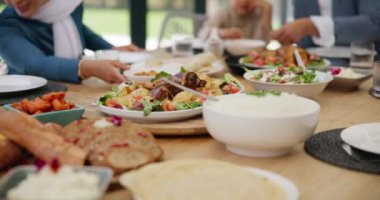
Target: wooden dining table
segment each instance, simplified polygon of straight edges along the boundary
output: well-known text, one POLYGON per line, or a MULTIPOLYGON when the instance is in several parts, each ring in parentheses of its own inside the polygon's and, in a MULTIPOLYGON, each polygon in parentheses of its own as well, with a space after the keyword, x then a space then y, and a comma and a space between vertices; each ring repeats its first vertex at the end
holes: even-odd
MULTIPOLYGON (((293 182, 299 189, 301 199, 310 200, 334 199, 355 200, 380 200, 380 176, 373 174, 351 170, 329 164, 316 159, 305 152, 303 143, 296 146, 291 153, 283 156, 270 158, 261 158, 247 157, 234 154, 227 150, 223 144, 217 141, 207 134, 194 136, 190 135, 183 136, 179 134, 178 136, 157 136, 157 141, 164 151, 163 161, 175 159, 199 159, 203 158, 220 160, 240 165, 264 169, 278 174, 285 177, 293 182)), ((314 100, 319 103, 321 107, 319 121, 315 134, 326 130, 353 126, 357 124, 372 122, 380 122, 380 100, 369 95, 369 90, 372 83, 372 78, 364 83, 357 90, 346 91, 334 88, 327 88, 319 95, 314 100)), ((81 105, 87 109, 83 117, 97 117, 102 115, 94 103, 101 96, 111 89, 111 85, 105 83, 97 79, 90 79, 78 84, 68 84, 67 98, 81 105)), ((113 186, 107 192, 104 198, 105 200, 122 199, 132 199, 130 194, 127 190, 117 186, 113 186)), ((242 80, 247 90, 252 90, 248 83, 242 80)))

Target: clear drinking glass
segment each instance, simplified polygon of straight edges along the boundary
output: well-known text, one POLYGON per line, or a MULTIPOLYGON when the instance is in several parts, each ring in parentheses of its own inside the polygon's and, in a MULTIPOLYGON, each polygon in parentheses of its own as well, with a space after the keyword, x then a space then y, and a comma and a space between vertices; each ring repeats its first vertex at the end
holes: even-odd
POLYGON ((7 64, 5 62, 1 57, 0 55, 0 75, 6 75, 8 72, 7 64))
POLYGON ((185 57, 193 55, 193 50, 192 46, 193 42, 193 37, 192 35, 182 34, 174 34, 172 37, 172 52, 173 56, 178 57, 185 57))
POLYGON ((350 66, 356 68, 372 68, 373 66, 375 55, 375 47, 374 43, 362 42, 352 42, 350 45, 350 54, 351 52, 350 59, 350 66))
POLYGON ((373 85, 371 90, 371 94, 375 97, 380 98, 380 61, 376 61, 378 62, 375 62, 373 70, 373 85))

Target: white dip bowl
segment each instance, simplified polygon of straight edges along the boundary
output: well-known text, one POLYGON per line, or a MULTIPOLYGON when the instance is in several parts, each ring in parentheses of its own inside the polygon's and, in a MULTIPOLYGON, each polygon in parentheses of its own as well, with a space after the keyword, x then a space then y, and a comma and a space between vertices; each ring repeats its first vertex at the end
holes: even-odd
POLYGON ((237 154, 255 157, 270 157, 282 155, 290 152, 293 146, 302 143, 313 134, 318 123, 320 107, 318 103, 312 100, 286 93, 284 93, 278 96, 270 94, 261 97, 244 94, 228 95, 218 97, 219 101, 214 101, 208 100, 203 105, 203 115, 207 129, 211 136, 217 140, 225 144, 228 150, 237 154))
POLYGON ((261 48, 265 46, 266 45, 265 41, 261 40, 247 39, 233 39, 229 40, 224 40, 224 45, 227 51, 233 55, 236 56, 241 55, 245 55, 249 53, 251 51, 256 49, 257 48, 261 48))
POLYGON ((296 95, 308 98, 313 98, 320 94, 324 90, 328 84, 330 82, 334 79, 332 75, 328 73, 316 71, 316 83, 298 84, 285 84, 266 82, 262 82, 258 80, 253 80, 252 77, 257 73, 268 71, 273 71, 273 69, 262 69, 260 70, 255 70, 247 72, 243 75, 245 79, 249 81, 252 86, 255 90, 260 90, 275 91, 291 93, 295 93, 296 95))

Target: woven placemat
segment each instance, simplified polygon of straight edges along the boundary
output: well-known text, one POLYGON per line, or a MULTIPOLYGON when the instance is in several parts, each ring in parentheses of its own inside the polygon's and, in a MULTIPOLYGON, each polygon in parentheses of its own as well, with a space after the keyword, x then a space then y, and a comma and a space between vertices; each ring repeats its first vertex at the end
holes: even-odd
POLYGON ((369 173, 380 174, 380 163, 374 163, 360 162, 356 160, 347 154, 341 147, 342 141, 340 137, 340 133, 345 128, 338 128, 340 129, 335 129, 322 132, 314 135, 306 141, 304 146, 307 153, 316 158, 325 162, 341 167, 353 170, 365 172, 369 173))
POLYGON ((33 99, 37 97, 39 97, 45 94, 52 92, 62 91, 66 91, 67 90, 67 86, 63 85, 63 84, 50 81, 48 81, 48 83, 44 86, 40 88, 35 89, 21 92, 18 92, 6 94, 0 94, 0 106, 11 103, 20 101, 25 98, 28 99, 33 99))

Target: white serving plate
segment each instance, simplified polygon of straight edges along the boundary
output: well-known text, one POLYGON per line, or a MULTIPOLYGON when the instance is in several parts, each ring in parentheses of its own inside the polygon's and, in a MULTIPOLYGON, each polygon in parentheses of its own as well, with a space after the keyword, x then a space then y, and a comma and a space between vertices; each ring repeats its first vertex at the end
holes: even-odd
POLYGON ((250 168, 247 169, 255 173, 263 176, 278 184, 280 187, 284 189, 287 195, 287 200, 296 200, 300 199, 300 193, 296 185, 290 180, 280 175, 273 172, 262 169, 250 167, 250 168))
POLYGON ((137 111, 125 109, 118 109, 109 107, 102 105, 99 104, 99 109, 100 111, 109 115, 114 115, 126 118, 132 120, 132 121, 149 123, 152 122, 169 122, 178 121, 194 117, 202 114, 202 107, 194 108, 196 109, 183 110, 173 111, 151 112, 148 116, 144 116, 142 111, 137 111))
POLYGON ((356 78, 342 77, 338 76, 334 76, 334 80, 329 83, 329 87, 334 87, 346 90, 355 89, 356 89, 364 82, 369 79, 373 76, 373 70, 364 69, 352 68, 353 71, 362 75, 362 76, 356 78))
MULTIPOLYGON (((247 170, 251 171, 251 172, 265 177, 277 184, 284 190, 287 196, 286 200, 297 200, 300 198, 300 194, 299 190, 295 184, 290 180, 282 176, 267 170, 256 168, 251 167, 247 167, 247 170)), ((128 188, 127 185, 126 181, 123 179, 129 179, 128 175, 130 174, 126 173, 119 178, 120 182, 124 187, 128 188)), ((134 199, 139 200, 144 200, 139 197, 134 195, 134 199)), ((175 189, 175 186, 173 186, 173 189, 175 189)))
POLYGON ((82 59, 91 60, 118 60, 123 63, 131 64, 132 63, 148 61, 153 59, 154 57, 153 55, 147 52, 142 51, 136 52, 121 51, 115 50, 110 50, 100 50, 96 51, 94 55, 90 56, 83 56, 82 59))
POLYGON ((137 82, 148 82, 152 79, 156 77, 154 76, 142 76, 136 75, 136 73, 152 71, 154 71, 158 74, 162 71, 164 71, 172 75, 174 75, 180 72, 181 70, 181 66, 183 66, 179 63, 167 63, 162 65, 158 67, 151 66, 147 66, 145 62, 141 62, 133 64, 132 64, 129 70, 125 70, 123 73, 130 81, 137 82))
MULTIPOLYGON (((122 73, 130 80, 136 82, 148 82, 156 76, 141 76, 135 75, 136 73, 143 72, 147 72, 152 70, 158 73, 162 71, 164 71, 172 75, 174 75, 180 72, 182 67, 186 68, 186 64, 183 63, 179 61, 171 61, 173 62, 168 61, 159 66, 150 66, 145 62, 141 62, 133 64, 131 66, 129 70, 126 70, 122 73)), ((210 76, 213 76, 223 71, 225 69, 224 68, 223 64, 219 61, 215 61, 211 64, 211 68, 207 68, 204 70, 200 69, 205 73, 210 76)))
POLYGON ((304 84, 286 84, 272 83, 262 82, 254 80, 251 79, 255 73, 262 71, 274 70, 272 69, 263 69, 259 70, 256 70, 244 73, 244 78, 249 81, 254 89, 258 90, 277 91, 290 93, 294 93, 300 96, 308 98, 312 98, 316 96, 323 91, 329 82, 333 80, 333 76, 328 73, 316 71, 316 77, 317 81, 316 83, 304 84))
MULTIPOLYGON (((98 107, 100 111, 106 114, 110 115, 114 115, 126 118, 132 120, 132 121, 149 123, 154 122, 169 122, 178 121, 191 118, 202 114, 202 110, 203 106, 198 107, 193 109, 184 110, 170 111, 165 111, 159 112, 155 111, 151 112, 148 116, 144 116, 142 111, 131 110, 124 108, 126 109, 121 109, 113 108, 102 105, 98 102, 97 103, 98 107)), ((119 90, 120 90, 126 86, 128 85, 124 83, 123 83, 118 86, 119 90)), ((240 85, 241 90, 237 93, 242 93, 245 89, 244 85, 240 85)))
POLYGON ((47 84, 47 80, 44 78, 35 76, 27 75, 3 75, 1 76, 0 77, 0 93, 5 93, 18 92, 30 90, 34 89, 39 88, 47 84))
POLYGON ((265 46, 266 44, 266 42, 262 40, 248 39, 231 39, 227 40, 224 40, 224 46, 227 51, 233 55, 237 56, 240 55, 244 55, 253 50, 257 48, 261 48, 265 46))
POLYGON ((328 48, 323 47, 319 47, 309 48, 305 50, 311 54, 315 54, 321 57, 334 58, 350 58, 350 47, 336 46, 328 48))
POLYGON ((134 63, 148 61, 153 59, 155 57, 151 54, 146 52, 120 52, 119 57, 120 62, 125 63, 134 63))
MULTIPOLYGON (((246 66, 247 68, 254 69, 271 69, 276 68, 276 66, 270 65, 268 65, 260 66, 253 63, 245 63, 243 62, 243 58, 240 58, 239 60, 239 64, 246 66)), ((326 68, 330 66, 331 65, 331 61, 327 59, 323 59, 325 63, 325 65, 322 65, 315 68, 326 68)))
POLYGON ((341 139, 348 144, 354 147, 362 150, 380 155, 380 124, 379 122, 375 122, 373 123, 369 123, 356 125, 345 129, 341 132, 341 139))

